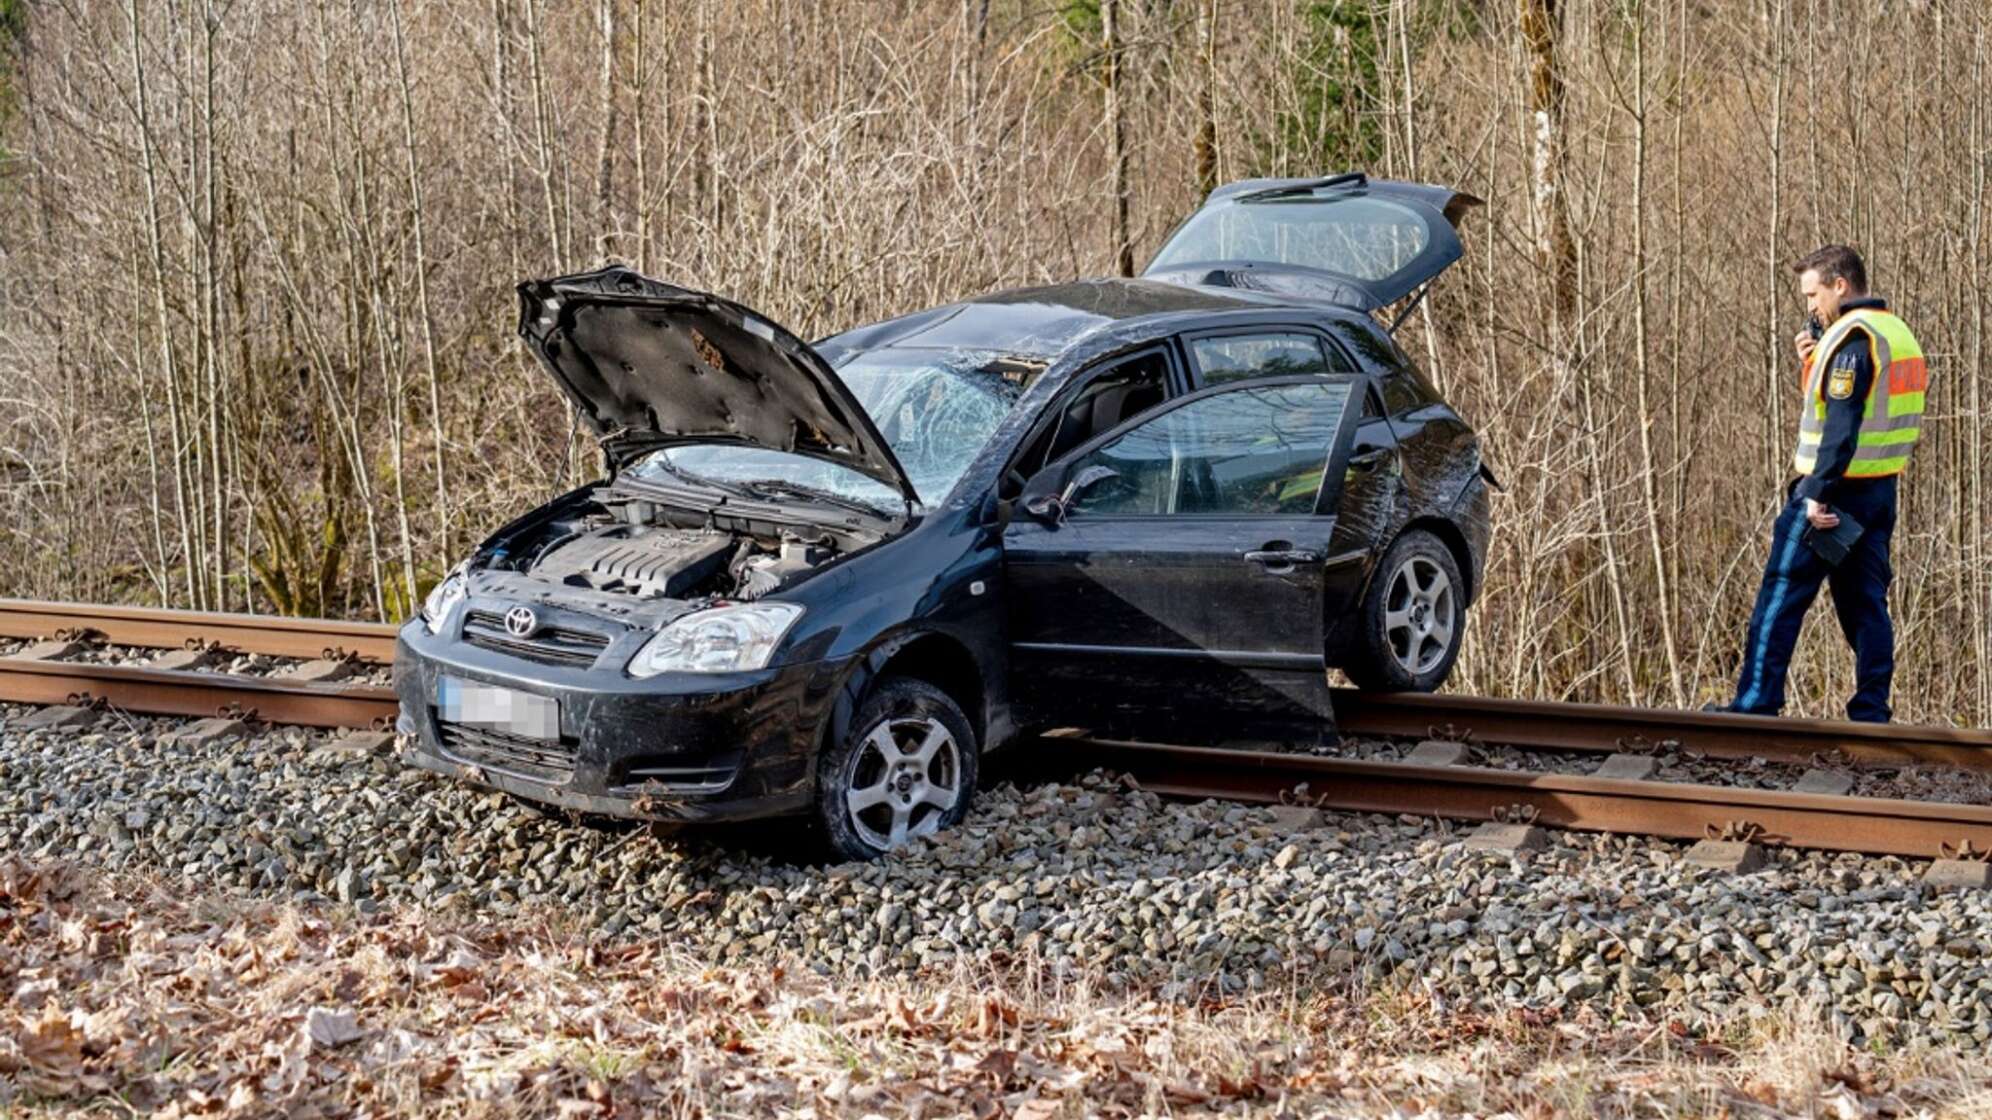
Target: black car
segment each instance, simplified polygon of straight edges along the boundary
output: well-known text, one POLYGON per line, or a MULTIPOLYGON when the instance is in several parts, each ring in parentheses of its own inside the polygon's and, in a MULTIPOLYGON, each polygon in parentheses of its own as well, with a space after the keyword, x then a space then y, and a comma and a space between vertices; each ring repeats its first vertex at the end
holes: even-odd
POLYGON ((837 852, 861 858, 959 821, 975 789, 980 754, 1030 730, 1065 726, 1184 740, 1330 734, 1329 666, 1367 688, 1433 690, 1448 676, 1483 567, 1491 479, 1472 433, 1371 315, 1415 293, 1462 253, 1454 224, 1475 199, 1446 189, 1352 177, 1254 181, 1224 187, 1174 233, 1144 276, 1003 292, 862 327, 810 345, 746 307, 615 268, 520 286, 522 337, 600 436, 609 474, 502 527, 439 584, 401 634, 395 665, 405 749, 418 765, 572 810, 674 822, 812 813, 837 852))

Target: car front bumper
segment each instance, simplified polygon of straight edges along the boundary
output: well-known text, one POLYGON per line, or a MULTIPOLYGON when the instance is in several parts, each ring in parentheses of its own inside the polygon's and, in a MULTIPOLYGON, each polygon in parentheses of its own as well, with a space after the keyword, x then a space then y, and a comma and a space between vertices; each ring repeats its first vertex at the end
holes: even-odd
POLYGON ((837 665, 828 661, 807 662, 742 673, 665 675, 633 679, 617 668, 547 665, 469 644, 456 636, 454 626, 432 635, 418 618, 403 627, 397 642, 393 681, 401 703, 397 726, 404 760, 421 768, 574 811, 637 819, 692 823, 741 820, 795 813, 811 803, 818 746, 834 700, 837 665), (530 739, 445 720, 438 705, 438 681, 445 675, 473 685, 499 686, 558 702, 558 740, 530 739))

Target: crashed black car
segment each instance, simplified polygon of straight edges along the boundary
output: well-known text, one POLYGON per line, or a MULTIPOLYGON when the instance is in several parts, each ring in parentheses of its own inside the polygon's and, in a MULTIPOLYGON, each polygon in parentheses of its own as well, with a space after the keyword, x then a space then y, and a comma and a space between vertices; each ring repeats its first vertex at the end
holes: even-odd
POLYGON ((1172 739, 1316 735, 1332 727, 1327 668, 1372 689, 1433 690, 1451 670, 1484 564, 1490 482, 1474 437, 1372 315, 1417 293, 1461 253, 1455 222, 1476 200, 1448 189, 1351 177, 1253 181, 1221 188, 1171 236, 1143 277, 1007 291, 851 330, 811 345, 742 305, 615 268, 520 286, 522 337, 600 437, 608 474, 502 527, 439 584, 401 634, 395 664, 405 748, 414 763, 557 807, 652 820, 705 821, 811 813, 835 852, 863 858, 961 820, 975 789, 980 755, 1030 730, 1065 726, 1172 739))

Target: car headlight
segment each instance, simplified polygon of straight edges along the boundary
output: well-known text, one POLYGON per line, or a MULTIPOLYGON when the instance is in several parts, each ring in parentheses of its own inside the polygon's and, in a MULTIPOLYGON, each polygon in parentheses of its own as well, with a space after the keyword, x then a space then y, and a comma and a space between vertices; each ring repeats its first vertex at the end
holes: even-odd
POLYGON ((631 660, 627 670, 632 677, 645 678, 667 672, 724 672, 762 669, 767 665, 780 641, 804 610, 798 605, 773 601, 712 607, 680 617, 663 628, 640 649, 631 660))
POLYGON ((426 598, 421 609, 421 616, 428 631, 432 634, 439 633, 450 612, 465 596, 465 576, 463 566, 453 570, 434 586, 426 598))

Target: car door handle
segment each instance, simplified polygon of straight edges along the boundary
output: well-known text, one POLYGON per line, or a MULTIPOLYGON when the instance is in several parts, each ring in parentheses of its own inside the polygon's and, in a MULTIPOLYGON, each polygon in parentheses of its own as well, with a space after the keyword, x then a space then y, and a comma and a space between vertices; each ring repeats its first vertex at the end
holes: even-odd
POLYGON ((1373 470, 1380 464, 1387 460, 1391 451, 1387 448, 1373 448, 1357 452, 1351 457, 1349 464, 1352 469, 1365 472, 1373 470))
POLYGON ((1264 549, 1248 551, 1244 554, 1244 559, 1248 562, 1261 564, 1270 567, 1281 567, 1316 564, 1321 562, 1323 556, 1317 551, 1302 549, 1264 549))

